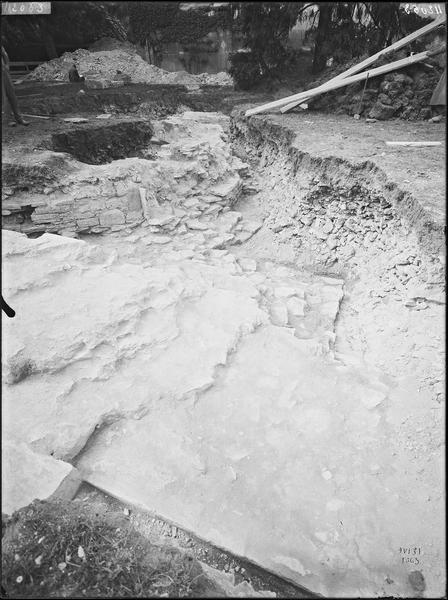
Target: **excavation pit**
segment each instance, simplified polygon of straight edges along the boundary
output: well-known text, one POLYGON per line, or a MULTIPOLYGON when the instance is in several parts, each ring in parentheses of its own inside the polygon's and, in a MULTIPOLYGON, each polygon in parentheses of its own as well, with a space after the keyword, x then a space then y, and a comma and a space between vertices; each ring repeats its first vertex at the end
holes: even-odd
MULTIPOLYGON (((63 155, 67 173, 53 183, 12 191, 4 203, 7 211, 32 206, 31 221, 4 232, 6 297, 21 318, 4 329, 12 341, 4 360, 6 377, 15 364, 32 364, 34 368, 5 387, 4 401, 8 438, 25 442, 21 450, 32 464, 49 457, 77 467, 85 480, 119 499, 144 508, 197 535, 323 596, 404 595, 411 593, 409 573, 417 567, 402 561, 404 549, 419 541, 429 559, 419 566, 430 596, 441 591, 444 543, 439 520, 443 509, 442 463, 443 341, 443 224, 401 178, 386 169, 384 157, 347 156, 347 151, 326 154, 307 139, 308 124, 301 121, 301 136, 270 118, 245 119, 236 113, 230 121, 220 113, 183 112, 151 124, 159 144, 152 160, 131 156, 105 164, 84 164, 63 155), (26 239, 33 227, 44 233, 36 240, 26 239)), ((9 511, 25 500, 8 491, 9 511)), ((32 497, 39 496, 41 483, 30 477, 32 497)), ((326 118, 319 125, 330 136, 332 123, 326 118)), ((434 155, 424 154, 422 170, 432 162, 434 155)), ((349 124, 341 119, 341 140, 349 124)))
POLYGON ((66 152, 81 162, 89 164, 103 164, 129 157, 138 157, 148 148, 153 132, 151 124, 146 120, 84 128, 76 128, 67 132, 52 134, 51 139, 51 149, 56 152, 66 152))

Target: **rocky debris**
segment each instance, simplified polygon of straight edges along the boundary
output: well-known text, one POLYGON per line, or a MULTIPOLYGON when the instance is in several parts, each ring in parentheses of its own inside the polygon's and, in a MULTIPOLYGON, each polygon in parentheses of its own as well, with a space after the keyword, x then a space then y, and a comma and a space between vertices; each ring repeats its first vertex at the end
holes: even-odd
MULTIPOLYGON (((364 81, 328 93, 311 100, 309 104, 312 109, 339 114, 358 115, 368 117, 368 121, 398 118, 409 120, 425 120, 432 115, 429 104, 433 92, 443 72, 443 68, 436 59, 430 58, 423 63, 418 63, 395 72, 388 73, 383 76, 373 78, 368 81, 364 92, 364 81)), ((404 50, 376 61, 375 67, 406 57, 404 50)), ((308 87, 315 87, 335 76, 336 72, 328 74, 308 87)), ((341 72, 345 71, 353 63, 360 62, 361 58, 337 69, 341 72)))
MULTIPOLYGON (((322 175, 291 167, 291 163, 301 164, 303 156, 294 157, 287 140, 287 130, 281 133, 286 143, 271 147, 271 135, 281 135, 267 123, 244 122, 235 117, 232 121, 232 130, 235 147, 242 157, 247 150, 259 156, 264 178, 269 184, 257 195, 257 202, 268 215, 266 222, 280 243, 295 248, 296 260, 300 264, 329 269, 336 273, 353 273, 375 269, 376 284, 372 293, 382 297, 392 289, 401 294, 417 280, 430 280, 436 285, 443 283, 435 271, 441 267, 442 254, 439 230, 434 227, 434 243, 429 241, 427 231, 423 232, 420 221, 413 224, 410 220, 414 214, 421 214, 422 207, 407 193, 403 196, 400 187, 390 183, 384 184, 378 179, 374 186, 370 176, 364 180, 356 169, 356 183, 347 175, 350 163, 345 162, 342 171, 335 170, 333 165, 325 165, 322 175), (384 264, 384 256, 395 256, 399 247, 411 257, 408 265, 384 264), (268 160, 268 166, 262 167, 263 156, 274 153, 268 160), (271 188, 276 190, 276 195, 272 194, 271 188), (285 177, 285 172, 292 174, 285 177)), ((305 165, 310 160, 306 156, 305 165)))
POLYGON ((195 75, 185 72, 169 72, 148 63, 131 47, 117 43, 113 49, 91 51, 83 49, 65 53, 60 57, 41 64, 24 79, 30 80, 45 81, 68 81, 68 72, 74 62, 77 66, 79 74, 85 77, 85 87, 98 88, 123 86, 126 80, 131 83, 138 83, 172 85, 184 85, 188 88, 193 89, 209 85, 216 86, 233 87, 233 79, 226 73, 209 74, 205 73, 195 75))
POLYGON ((275 598, 278 596, 275 592, 267 590, 256 591, 248 581, 244 580, 237 582, 235 575, 235 573, 229 572, 229 567, 222 571, 214 568, 202 562, 201 561, 201 566, 207 576, 216 583, 219 589, 224 591, 226 596, 233 598, 270 598, 275 598))

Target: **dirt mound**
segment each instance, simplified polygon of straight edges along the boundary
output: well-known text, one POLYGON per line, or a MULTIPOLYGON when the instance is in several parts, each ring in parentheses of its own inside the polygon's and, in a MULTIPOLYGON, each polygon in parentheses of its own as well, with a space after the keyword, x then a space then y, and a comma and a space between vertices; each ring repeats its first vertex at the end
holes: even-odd
MULTIPOLYGON (((320 96, 310 101, 310 108, 326 112, 352 115, 356 114, 381 120, 396 118, 411 120, 428 119, 431 115, 431 110, 429 105, 432 94, 441 76, 443 69, 436 57, 410 66, 406 68, 377 77, 351 85, 320 96)), ((346 64, 331 72, 326 70, 325 76, 313 82, 309 87, 313 88, 324 83, 352 66, 362 61, 366 57, 361 57, 346 64)), ((393 54, 377 61, 372 67, 377 67, 406 57, 406 51, 393 54)))
POLYGON ((61 57, 42 64, 29 75, 26 79, 41 81, 68 81, 68 72, 72 64, 76 63, 79 74, 86 77, 112 81, 127 76, 131 83, 162 84, 171 84, 184 85, 193 89, 205 85, 215 85, 229 87, 233 86, 233 79, 226 73, 192 75, 184 71, 178 72, 169 72, 148 63, 137 53, 130 43, 124 44, 115 40, 111 42, 106 38, 98 42, 94 50, 79 49, 73 52, 64 53, 61 57), (98 48, 111 45, 115 45, 116 49, 100 50, 98 48))

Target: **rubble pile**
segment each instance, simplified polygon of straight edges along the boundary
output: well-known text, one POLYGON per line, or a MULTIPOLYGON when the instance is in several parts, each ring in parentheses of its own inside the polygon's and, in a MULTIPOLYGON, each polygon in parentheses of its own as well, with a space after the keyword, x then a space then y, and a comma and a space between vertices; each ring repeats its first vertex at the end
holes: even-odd
POLYGON ((226 73, 209 74, 205 73, 193 75, 184 71, 176 72, 168 72, 146 62, 129 43, 123 46, 118 41, 115 49, 90 51, 85 49, 79 49, 73 52, 66 52, 60 57, 39 65, 26 79, 44 81, 69 81, 68 74, 70 68, 74 62, 80 75, 85 77, 87 87, 114 87, 118 81, 122 86, 124 82, 166 85, 184 85, 189 88, 194 89, 208 85, 229 87, 233 86, 233 79, 226 73), (93 81, 104 82, 97 85, 88 85, 93 81))
MULTIPOLYGON (((331 172, 330 166, 323 175, 321 162, 315 167, 307 162, 306 172, 299 172, 299 158, 295 164, 287 145, 274 146, 273 131, 264 130, 264 140, 254 121, 249 124, 235 118, 232 122, 234 146, 240 156, 259 157, 264 183, 257 188, 257 201, 267 215, 264 223, 276 236, 281 243, 298 249, 298 261, 306 267, 321 265, 323 269, 331 269, 337 272, 346 268, 357 273, 364 269, 377 276, 376 293, 384 295, 393 290, 405 297, 423 283, 440 284, 443 279, 444 263, 441 251, 436 251, 437 241, 432 243, 427 230, 421 231, 416 225, 412 226, 405 213, 397 209, 406 203, 411 214, 411 200, 403 197, 370 171, 366 179, 357 171, 347 171, 342 177, 331 172), (421 236, 431 252, 421 252, 421 236)), ((344 169, 339 165, 340 173, 344 169)))
MULTIPOLYGON (((423 62, 415 64, 403 69, 370 79, 366 85, 364 81, 321 95, 309 101, 310 108, 321 111, 352 115, 358 114, 363 117, 385 120, 392 118, 399 118, 409 120, 423 120, 431 117, 431 110, 429 105, 432 94, 443 72, 443 68, 437 59, 428 59, 423 62)), ((341 68, 312 83, 309 87, 314 88, 324 83, 341 72, 362 61, 363 57, 348 63, 341 68)), ((402 51, 385 57, 375 63, 373 67, 377 67, 406 57, 406 53, 402 51)))

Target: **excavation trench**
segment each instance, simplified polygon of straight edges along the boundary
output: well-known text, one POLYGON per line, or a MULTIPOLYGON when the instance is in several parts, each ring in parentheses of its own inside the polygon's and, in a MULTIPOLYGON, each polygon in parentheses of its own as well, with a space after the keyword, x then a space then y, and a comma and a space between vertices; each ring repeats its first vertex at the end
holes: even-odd
POLYGON ((439 229, 431 225, 412 198, 368 163, 359 165, 331 157, 324 161, 293 149, 290 134, 237 115, 231 120, 220 113, 184 113, 155 121, 124 139, 127 124, 108 130, 115 143, 84 133, 59 139, 58 159, 63 175, 52 180, 36 178, 32 192, 10 182, 4 217, 4 230, 6 296, 22 318, 6 351, 4 408, 11 454, 17 453, 18 440, 27 444, 20 452, 76 465, 85 480, 114 496, 147 509, 213 543, 313 591, 328 596, 405 596, 414 591, 417 579, 430 596, 441 594, 444 544, 439 519, 442 512, 441 406, 443 386, 443 269, 439 229), (424 548, 426 560, 410 560, 409 547, 424 548), (42 309, 35 319, 36 301, 42 309), (26 221, 16 218, 27 210, 26 221))

